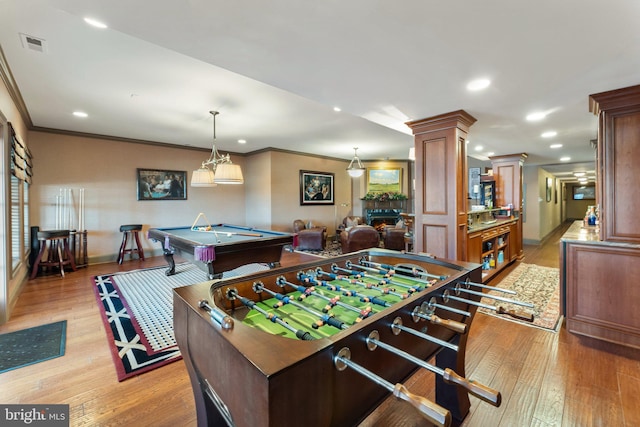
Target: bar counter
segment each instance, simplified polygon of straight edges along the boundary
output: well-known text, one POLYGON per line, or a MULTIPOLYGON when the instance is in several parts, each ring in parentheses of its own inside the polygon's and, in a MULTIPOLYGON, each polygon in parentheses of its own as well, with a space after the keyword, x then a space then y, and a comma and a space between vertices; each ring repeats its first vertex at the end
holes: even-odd
POLYGON ((637 308, 640 303, 640 287, 636 284, 640 273, 640 244, 600 241, 597 227, 583 225, 583 221, 575 221, 560 240, 560 284, 561 310, 565 317, 567 330, 572 333, 582 335, 635 348, 640 348, 640 312, 637 308))

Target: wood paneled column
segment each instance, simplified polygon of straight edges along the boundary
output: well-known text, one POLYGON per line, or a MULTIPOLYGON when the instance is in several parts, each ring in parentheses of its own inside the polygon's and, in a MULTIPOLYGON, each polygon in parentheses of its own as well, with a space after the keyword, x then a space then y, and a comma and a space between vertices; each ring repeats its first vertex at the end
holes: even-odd
POLYGON ((416 171, 414 244, 416 252, 426 252, 442 258, 466 260, 467 222, 467 182, 468 178, 467 167, 466 141, 469 128, 477 120, 462 110, 406 123, 413 131, 416 156, 415 167, 416 171))
POLYGON ((524 258, 523 247, 523 229, 522 225, 523 191, 523 166, 528 154, 522 153, 491 157, 492 166, 494 179, 496 180, 496 202, 497 206, 505 206, 512 204, 514 209, 518 211, 518 221, 513 229, 516 234, 511 239, 511 248, 513 255, 519 259, 524 258))

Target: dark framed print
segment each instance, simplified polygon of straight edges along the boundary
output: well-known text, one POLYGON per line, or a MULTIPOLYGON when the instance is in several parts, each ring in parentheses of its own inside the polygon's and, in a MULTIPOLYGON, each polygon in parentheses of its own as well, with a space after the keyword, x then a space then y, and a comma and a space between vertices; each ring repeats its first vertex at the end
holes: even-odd
POLYGON ((558 202, 558 183, 557 178, 554 178, 553 189, 554 187, 554 203, 557 204, 558 202))
POLYGON ((595 186, 591 185, 592 186, 579 186, 573 186, 573 200, 595 200, 595 186))
POLYGON ((332 173, 310 171, 300 170, 300 205, 334 205, 334 174, 332 173))
POLYGON ((137 168, 137 200, 187 200, 187 194, 186 185, 187 175, 187 171, 179 171, 159 169, 145 169, 137 168))

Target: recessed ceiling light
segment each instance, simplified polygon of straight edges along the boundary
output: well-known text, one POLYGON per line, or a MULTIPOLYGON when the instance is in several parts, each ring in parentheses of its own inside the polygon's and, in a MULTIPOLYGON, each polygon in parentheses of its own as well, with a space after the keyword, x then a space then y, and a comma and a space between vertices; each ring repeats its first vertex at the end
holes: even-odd
POLYGON ((552 144, 551 143, 550 148, 555 149, 560 148, 564 145, 562 144, 556 143, 558 144, 552 144))
POLYGON ((72 114, 77 117, 84 118, 88 117, 88 114, 84 112, 80 111, 74 111, 72 114))
POLYGON ((555 131, 547 131, 543 133, 542 132, 541 137, 546 138, 551 138, 557 135, 557 132, 555 131))
POLYGON ((332 109, 336 112, 341 112, 341 108, 336 106, 337 107, 335 107, 332 109))
POLYGON ((584 172, 574 172, 574 176, 579 177, 585 176, 586 173, 584 172))
POLYGON ((84 20, 86 23, 90 25, 100 29, 104 29, 108 28, 107 25, 97 20, 91 18, 85 17, 84 20))
POLYGON ((482 151, 483 147, 484 146, 478 145, 474 147, 475 151, 482 151))
POLYGON ((487 79, 477 79, 470 82, 466 86, 468 90, 473 91, 478 91, 486 88, 490 85, 491 81, 487 79))
POLYGON ((559 160, 563 162, 566 162, 571 160, 571 158, 569 157, 561 157, 559 160))
POLYGON ((247 141, 244 139, 239 139, 237 142, 241 144, 245 144, 247 141))
POLYGON ((547 113, 543 112, 533 112, 535 113, 530 113, 530 114, 526 116, 526 120, 529 121, 538 121, 543 119, 546 117, 547 113))

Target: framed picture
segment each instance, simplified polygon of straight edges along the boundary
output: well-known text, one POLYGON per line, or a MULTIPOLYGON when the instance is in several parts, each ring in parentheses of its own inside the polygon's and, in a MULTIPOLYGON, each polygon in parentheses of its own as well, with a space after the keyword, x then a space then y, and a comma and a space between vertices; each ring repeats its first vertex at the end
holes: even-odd
POLYGON ((137 168, 137 200, 187 200, 187 171, 179 171, 159 169, 143 169, 137 168))
POLYGON ((367 193, 402 193, 402 168, 367 168, 367 193))
POLYGON ((300 170, 300 205, 334 205, 334 174, 332 173, 309 171, 300 170))
POLYGON ((595 200, 595 186, 573 186, 573 200, 595 200))
POLYGON ((552 178, 546 178, 546 202, 550 202, 551 200, 552 194, 552 190, 553 182, 552 178))
POLYGON ((558 202, 558 187, 557 178, 554 178, 553 189, 554 187, 554 203, 557 204, 558 202))

